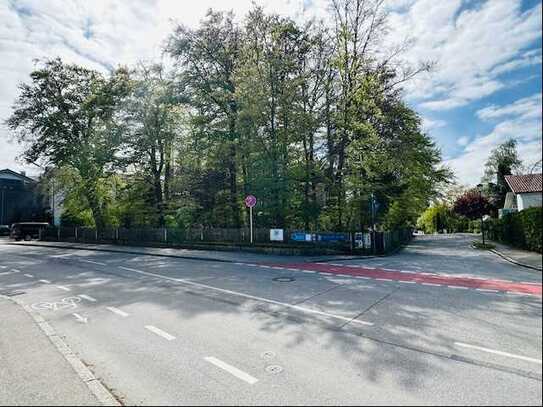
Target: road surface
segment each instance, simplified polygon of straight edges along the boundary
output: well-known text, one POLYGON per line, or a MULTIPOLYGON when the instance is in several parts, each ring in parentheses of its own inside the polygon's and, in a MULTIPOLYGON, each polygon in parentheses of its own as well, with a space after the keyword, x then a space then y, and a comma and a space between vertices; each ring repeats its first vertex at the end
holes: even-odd
POLYGON ((492 254, 470 249, 471 236, 419 237, 403 251, 391 257, 331 262, 273 261, 267 257, 245 259, 242 253, 236 262, 168 258, 143 255, 29 246, 0 243, 0 293, 15 296, 43 316, 108 389, 120 400, 131 405, 269 404, 273 405, 298 404, 333 405, 339 404, 404 405, 453 404, 470 405, 540 405, 542 400, 542 324, 541 275, 513 265, 492 254))

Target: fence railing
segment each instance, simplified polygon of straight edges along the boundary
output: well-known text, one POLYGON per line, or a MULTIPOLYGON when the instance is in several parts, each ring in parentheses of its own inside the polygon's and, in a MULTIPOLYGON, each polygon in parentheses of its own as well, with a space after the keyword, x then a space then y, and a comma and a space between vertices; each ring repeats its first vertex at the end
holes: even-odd
MULTIPOLYGON (((99 229, 84 227, 56 227, 52 226, 41 231, 40 239, 92 243, 136 244, 141 245, 165 245, 169 246, 184 245, 232 245, 251 246, 249 228, 191 228, 187 229, 175 228, 109 228, 99 229)), ((380 232, 310 232, 284 229, 282 240, 273 240, 270 229, 264 228, 253 229, 253 245, 263 247, 307 248, 322 249, 347 253, 380 254, 391 252, 411 239, 412 231, 408 229, 380 232)))

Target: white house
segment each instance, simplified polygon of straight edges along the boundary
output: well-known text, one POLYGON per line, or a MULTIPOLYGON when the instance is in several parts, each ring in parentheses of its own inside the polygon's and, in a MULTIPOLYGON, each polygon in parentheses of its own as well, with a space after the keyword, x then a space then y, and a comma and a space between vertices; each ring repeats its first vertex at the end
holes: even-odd
POLYGON ((511 191, 507 193, 503 210, 500 214, 504 212, 519 211, 532 207, 542 207, 542 173, 537 174, 521 175, 508 175, 504 177, 511 191))

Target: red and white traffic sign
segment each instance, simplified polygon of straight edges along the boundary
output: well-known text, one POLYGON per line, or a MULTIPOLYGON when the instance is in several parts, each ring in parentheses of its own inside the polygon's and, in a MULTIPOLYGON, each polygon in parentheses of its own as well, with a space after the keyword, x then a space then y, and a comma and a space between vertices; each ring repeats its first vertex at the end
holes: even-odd
POLYGON ((252 195, 248 195, 244 200, 245 204, 248 208, 251 208, 255 206, 257 202, 257 201, 256 197, 252 195))

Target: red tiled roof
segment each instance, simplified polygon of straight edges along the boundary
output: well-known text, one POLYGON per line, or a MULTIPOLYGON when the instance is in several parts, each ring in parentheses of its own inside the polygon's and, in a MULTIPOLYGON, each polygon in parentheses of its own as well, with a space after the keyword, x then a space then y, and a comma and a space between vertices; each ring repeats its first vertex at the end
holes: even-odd
POLYGON ((511 189, 515 193, 521 193, 542 192, 542 175, 540 172, 539 174, 521 175, 506 175, 505 178, 507 183, 511 189))

